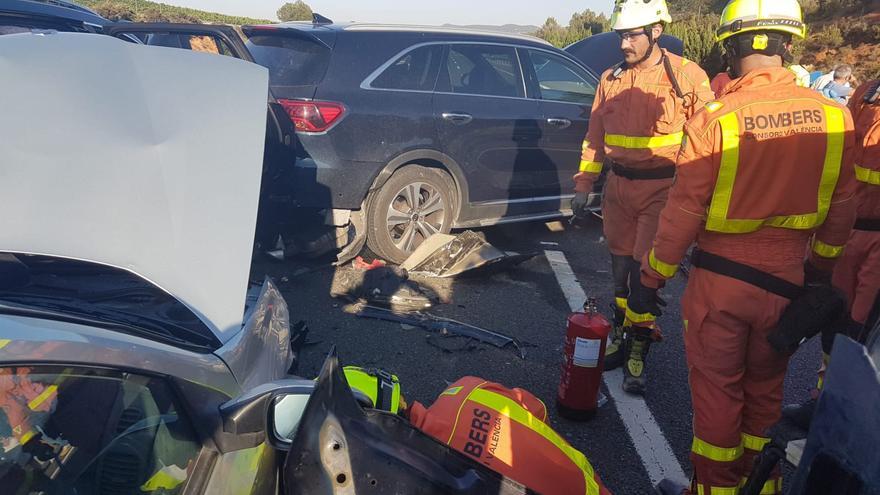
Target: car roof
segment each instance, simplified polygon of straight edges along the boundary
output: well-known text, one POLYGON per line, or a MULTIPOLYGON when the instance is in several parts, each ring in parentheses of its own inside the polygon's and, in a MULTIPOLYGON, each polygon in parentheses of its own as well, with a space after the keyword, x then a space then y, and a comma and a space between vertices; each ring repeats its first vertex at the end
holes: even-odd
POLYGON ((520 41, 545 46, 552 46, 549 42, 537 37, 528 35, 467 28, 436 26, 396 24, 363 23, 357 22, 324 24, 307 21, 295 21, 275 24, 255 25, 247 27, 266 29, 288 29, 311 32, 315 34, 322 31, 349 32, 373 32, 390 33, 394 32, 407 33, 428 33, 455 36, 459 35, 473 37, 482 37, 489 41, 520 41))
POLYGON ((0 13, 10 13, 22 15, 29 15, 43 17, 50 17, 100 25, 102 26, 112 21, 102 17, 95 12, 87 8, 74 3, 63 0, 3 0, 0 4, 0 13))

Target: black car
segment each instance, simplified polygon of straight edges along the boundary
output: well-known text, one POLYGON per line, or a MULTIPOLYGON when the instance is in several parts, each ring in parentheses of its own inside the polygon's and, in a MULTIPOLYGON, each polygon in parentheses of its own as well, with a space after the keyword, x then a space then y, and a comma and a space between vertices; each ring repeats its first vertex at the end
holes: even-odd
POLYGON ((441 28, 358 24, 335 24, 317 15, 314 22, 234 27, 191 24, 92 23, 104 33, 149 44, 198 50, 241 58, 266 66, 270 70, 269 121, 257 241, 267 245, 296 210, 327 210, 332 223, 351 226, 341 243, 359 247, 364 240, 377 255, 399 263, 432 233, 518 221, 554 218, 570 213, 571 177, 576 171, 597 83, 596 75, 575 58, 534 37, 441 28))
POLYGON ((0 35, 30 31, 34 29, 42 29, 69 32, 101 32, 102 26, 111 22, 93 11, 73 3, 62 0, 3 0, 0 4, 0 35))
POLYGON ((537 38, 442 28, 314 22, 242 27, 253 60, 269 68, 271 90, 294 124, 300 145, 290 184, 298 207, 350 210, 364 218, 368 246, 382 258, 400 262, 431 233, 510 222, 558 217, 569 212, 569 198, 598 80, 577 60, 537 38))

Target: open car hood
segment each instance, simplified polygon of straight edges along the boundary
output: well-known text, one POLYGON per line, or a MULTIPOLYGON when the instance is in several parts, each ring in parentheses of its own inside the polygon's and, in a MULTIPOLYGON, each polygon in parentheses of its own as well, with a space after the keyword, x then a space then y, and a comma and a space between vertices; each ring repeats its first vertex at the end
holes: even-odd
POLYGON ((132 44, 103 35, 56 33, 0 36, 0 73, 16 76, 0 78, 0 91, 4 101, 0 117, 0 190, 5 212, 0 221, 0 251, 46 255, 89 261, 128 270, 158 286, 190 308, 223 343, 241 328, 250 266, 260 184, 265 131, 268 78, 265 68, 227 57, 132 44))

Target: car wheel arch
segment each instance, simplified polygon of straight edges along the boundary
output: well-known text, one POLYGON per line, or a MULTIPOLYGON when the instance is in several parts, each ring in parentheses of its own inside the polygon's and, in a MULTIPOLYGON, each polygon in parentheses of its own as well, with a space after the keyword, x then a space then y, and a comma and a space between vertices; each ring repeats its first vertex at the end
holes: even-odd
POLYGON ((383 186, 397 170, 409 165, 415 165, 442 170, 449 175, 453 182, 458 196, 455 206, 454 215, 454 220, 458 220, 464 205, 468 204, 469 199, 467 181, 461 168, 452 158, 441 152, 434 150, 414 150, 400 154, 389 162, 377 175, 368 191, 368 198, 383 186))

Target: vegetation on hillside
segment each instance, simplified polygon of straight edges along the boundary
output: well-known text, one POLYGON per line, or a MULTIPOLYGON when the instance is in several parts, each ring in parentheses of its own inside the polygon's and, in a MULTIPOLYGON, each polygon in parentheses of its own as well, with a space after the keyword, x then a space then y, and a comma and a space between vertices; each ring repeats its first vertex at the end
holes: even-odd
MULTIPOLYGON (((794 51, 800 63, 816 70, 826 71, 841 63, 849 63, 855 66, 857 78, 862 79, 880 77, 880 0, 801 0, 808 25, 808 39, 796 44, 794 51)), ((668 27, 668 33, 685 40, 685 57, 700 63, 712 76, 721 69, 721 52, 714 39, 714 32, 726 0, 668 0, 675 21, 668 27)), ((567 26, 563 26, 555 18, 549 18, 535 34, 557 46, 563 47, 584 38, 610 29, 610 20, 605 16, 588 10, 573 15, 567 26)))
POLYGON ((106 18, 117 21, 124 20, 136 22, 167 22, 190 23, 231 24, 237 25, 248 24, 265 24, 273 21, 237 16, 233 16, 164 4, 147 0, 77 0, 77 3, 94 10, 106 18))

